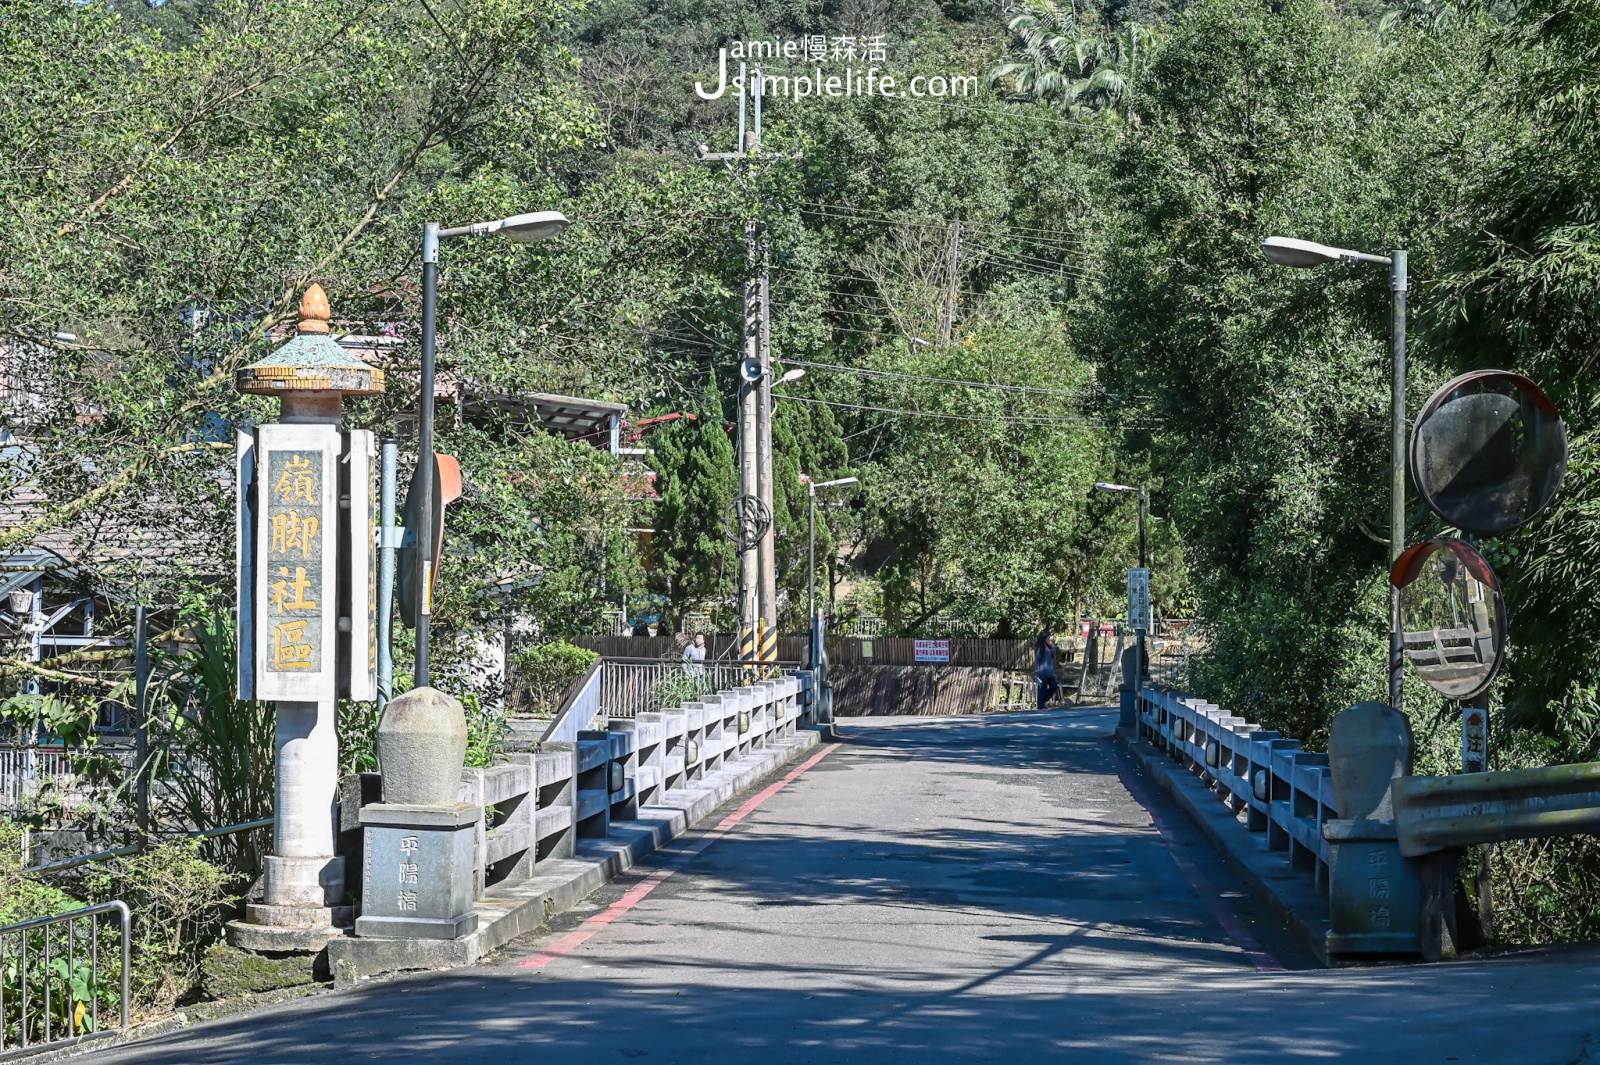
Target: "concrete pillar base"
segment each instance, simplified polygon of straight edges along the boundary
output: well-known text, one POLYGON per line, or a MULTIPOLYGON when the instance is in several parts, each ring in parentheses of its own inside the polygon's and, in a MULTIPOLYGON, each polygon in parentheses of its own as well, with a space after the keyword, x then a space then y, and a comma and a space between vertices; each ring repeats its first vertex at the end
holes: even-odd
MULTIPOLYGON (((289 928, 260 925, 244 921, 232 921, 226 927, 226 942, 236 948, 257 953, 319 953, 330 942, 345 937, 349 928, 330 925, 322 928, 289 928)), ((347 913, 344 918, 349 921, 347 913)))
POLYGON ((261 903, 248 903, 246 907, 245 923, 267 927, 315 930, 332 928, 342 925, 348 927, 352 922, 351 906, 324 907, 282 906, 261 903))
POLYGON ((345 884, 344 860, 342 856, 290 856, 268 855, 265 860, 265 881, 264 902, 279 907, 305 907, 320 908, 340 905, 344 902, 345 884))
POLYGON ((328 940, 344 935, 353 923, 352 908, 344 902, 344 858, 339 856, 289 857, 269 854, 265 860, 264 902, 246 904, 246 918, 227 925, 227 942, 238 948, 257 952, 320 951, 328 940))

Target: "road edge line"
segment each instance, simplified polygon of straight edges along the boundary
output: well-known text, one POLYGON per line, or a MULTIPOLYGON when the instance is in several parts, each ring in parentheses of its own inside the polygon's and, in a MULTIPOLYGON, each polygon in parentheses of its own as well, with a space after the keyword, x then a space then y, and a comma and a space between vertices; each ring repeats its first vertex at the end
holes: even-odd
POLYGON ((1146 811, 1173 861, 1205 904, 1207 910, 1228 939, 1242 952, 1258 972, 1286 972, 1286 967, 1261 944, 1243 921, 1222 904, 1216 886, 1197 865, 1179 850, 1179 838, 1165 817, 1156 809, 1144 782, 1128 771, 1132 753, 1124 751, 1117 759, 1119 779, 1135 801, 1146 811))
POLYGON ((726 835, 772 796, 779 792, 841 745, 835 742, 827 745, 778 780, 747 800, 715 826, 677 853, 664 867, 652 873, 599 913, 591 916, 556 942, 513 964, 514 968, 538 970, 572 951, 639 904, 659 886, 719 839, 726 835))

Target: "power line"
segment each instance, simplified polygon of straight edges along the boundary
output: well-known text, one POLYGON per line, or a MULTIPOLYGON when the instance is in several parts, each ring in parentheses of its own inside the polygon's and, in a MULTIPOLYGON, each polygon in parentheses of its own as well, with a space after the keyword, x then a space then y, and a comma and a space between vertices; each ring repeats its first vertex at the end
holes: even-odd
POLYGON ((982 252, 1015 260, 1021 263, 1037 266, 1051 271, 1066 270, 1088 273, 1087 267, 1058 262, 1056 260, 1035 255, 973 240, 968 242, 968 246, 982 252))
POLYGON ((855 367, 806 361, 789 358, 779 358, 784 364, 816 369, 830 370, 866 376, 896 378, 927 383, 945 384, 978 389, 1045 395, 1073 399, 1107 397, 1113 398, 1152 399, 1148 396, 1115 397, 1111 394, 1096 390, 1088 391, 1070 391, 1004 384, 918 375, 872 368, 855 367))
MULTIPOLYGON (((853 275, 844 275, 818 271, 806 271, 813 275, 869 284, 881 292, 887 287, 875 279, 853 275)), ((885 297, 869 293, 846 292, 832 289, 816 289, 815 292, 850 298, 887 301, 885 297)), ((997 296, 994 291, 982 292, 968 288, 957 288, 959 294, 978 299, 988 299, 997 296)), ((901 273, 897 275, 908 283, 934 287, 933 283, 901 273)), ((802 292, 814 291, 802 288, 797 289, 802 292)), ((789 292, 794 292, 797 288, 790 288, 789 292)))
MULTIPOLYGON (((947 229, 952 221, 924 215, 896 215, 840 204, 831 204, 820 201, 803 201, 802 210, 808 207, 815 209, 807 213, 832 214, 844 218, 855 218, 897 224, 947 229)), ((1087 244, 1088 240, 1068 236, 1040 227, 1011 225, 962 219, 964 229, 989 229, 1011 234, 1023 235, 1023 241, 1028 243, 1087 244)))
MULTIPOLYGON (((1012 424, 1038 426, 1072 424, 1115 426, 1120 424, 1101 419, 1060 416, 1006 415, 972 415, 888 408, 862 404, 848 403, 794 395, 786 394, 775 394, 784 401, 794 401, 902 416, 989 423, 1003 421, 1012 424)), ((1125 426, 1132 428, 1156 428, 1158 425, 1141 423, 1125 426)))
POLYGON ((1098 280, 1102 275, 1090 272, 1084 268, 1052 263, 1042 260, 1026 261, 1015 253, 998 252, 983 246, 978 246, 972 253, 974 258, 1006 270, 1059 280, 1063 277, 1071 277, 1080 281, 1098 280))

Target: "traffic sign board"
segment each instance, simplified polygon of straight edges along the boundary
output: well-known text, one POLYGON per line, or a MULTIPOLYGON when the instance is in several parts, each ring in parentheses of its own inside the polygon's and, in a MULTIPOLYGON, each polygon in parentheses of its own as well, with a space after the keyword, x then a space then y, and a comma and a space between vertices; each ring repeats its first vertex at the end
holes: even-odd
POLYGON ((1151 627, 1151 609, 1149 587, 1149 578, 1150 572, 1148 568, 1133 567, 1128 570, 1129 620, 1129 625, 1133 630, 1148 632, 1151 627))
POLYGON ((443 507, 461 496, 461 479, 459 463, 450 455, 435 453, 431 527, 435 541, 429 562, 427 587, 423 588, 418 574, 417 557, 421 519, 418 490, 425 463, 419 462, 412 478, 402 509, 401 525, 406 530, 403 545, 396 554, 397 605, 402 624, 415 629, 419 613, 429 613, 443 542, 443 507))

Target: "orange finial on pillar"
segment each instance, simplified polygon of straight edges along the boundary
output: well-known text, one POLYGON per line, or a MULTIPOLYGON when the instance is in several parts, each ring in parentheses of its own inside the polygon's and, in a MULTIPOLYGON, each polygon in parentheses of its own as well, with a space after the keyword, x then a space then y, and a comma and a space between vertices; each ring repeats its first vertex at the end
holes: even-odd
POLYGON ((325 292, 319 284, 312 283, 307 289, 299 307, 299 333, 328 333, 331 311, 325 292))

